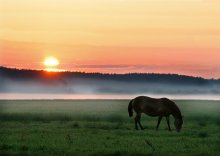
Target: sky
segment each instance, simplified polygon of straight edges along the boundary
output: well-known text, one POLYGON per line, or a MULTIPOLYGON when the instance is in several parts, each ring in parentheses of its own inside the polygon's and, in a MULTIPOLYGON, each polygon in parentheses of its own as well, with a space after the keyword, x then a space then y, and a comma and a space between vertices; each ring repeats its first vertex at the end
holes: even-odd
POLYGON ((129 73, 133 72, 150 73, 173 73, 196 76, 201 76, 207 78, 220 78, 220 1, 216 0, 70 0, 0 0, 0 66, 34 69, 45 69, 44 61, 47 57, 52 56, 58 59, 60 63, 56 68, 64 70, 111 73, 129 73))

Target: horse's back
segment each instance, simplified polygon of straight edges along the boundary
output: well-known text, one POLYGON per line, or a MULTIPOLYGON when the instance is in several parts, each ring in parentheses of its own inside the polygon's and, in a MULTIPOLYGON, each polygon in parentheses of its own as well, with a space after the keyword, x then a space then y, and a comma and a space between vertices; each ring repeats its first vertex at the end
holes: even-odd
POLYGON ((145 96, 140 96, 133 99, 133 106, 134 110, 138 113, 144 113, 151 116, 157 116, 163 114, 169 114, 169 108, 168 108, 166 103, 169 103, 169 99, 165 98, 157 99, 145 96))
POLYGON ((137 105, 143 105, 141 104, 145 103, 145 105, 158 105, 160 103, 161 99, 158 99, 145 96, 139 96, 134 99, 135 103, 139 104, 137 105))

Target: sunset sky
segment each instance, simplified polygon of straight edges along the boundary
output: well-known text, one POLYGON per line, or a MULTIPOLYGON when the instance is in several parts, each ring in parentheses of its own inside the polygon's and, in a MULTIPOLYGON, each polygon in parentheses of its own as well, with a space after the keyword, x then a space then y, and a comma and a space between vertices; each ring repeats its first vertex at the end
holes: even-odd
POLYGON ((220 78, 220 0, 34 0, 0 0, 0 66, 34 69, 45 69, 44 60, 49 56, 55 57, 59 62, 56 68, 67 70, 93 72, 118 73, 138 72, 151 73, 173 73, 205 77, 208 78, 220 78))

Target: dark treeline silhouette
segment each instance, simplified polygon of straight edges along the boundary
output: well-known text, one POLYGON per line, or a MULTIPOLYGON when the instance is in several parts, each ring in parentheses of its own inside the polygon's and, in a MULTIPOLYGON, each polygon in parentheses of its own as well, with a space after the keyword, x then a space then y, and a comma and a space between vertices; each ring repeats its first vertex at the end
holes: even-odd
POLYGON ((111 80, 115 81, 136 82, 158 82, 163 83, 180 84, 184 84, 203 85, 213 83, 220 83, 220 79, 216 80, 217 79, 205 79, 201 77, 195 77, 183 75, 173 74, 166 74, 144 73, 138 73, 116 74, 91 73, 79 72, 71 72, 67 71, 63 72, 49 72, 42 70, 36 70, 20 69, 10 68, 0 67, 0 73, 1 77, 4 77, 9 79, 18 80, 43 80, 47 81, 47 80, 68 79, 72 79, 79 78, 84 79, 111 80))
MULTIPOLYGON (((188 76, 175 74, 166 74, 144 73, 113 74, 94 73, 76 72, 71 72, 67 71, 63 72, 49 72, 42 70, 34 70, 20 69, 0 67, 0 92, 10 91, 14 90, 12 88, 17 86, 17 90, 21 90, 26 86, 34 83, 37 87, 39 89, 40 85, 53 87, 52 89, 40 89, 41 90, 56 91, 74 93, 80 90, 81 92, 83 87, 85 91, 107 93, 144 93, 148 92, 153 93, 189 93, 187 94, 196 93, 220 93, 220 79, 204 79, 206 78, 188 76), (63 88, 56 88, 58 85, 63 88)), ((31 90, 37 90, 35 86, 35 88, 31 90)))

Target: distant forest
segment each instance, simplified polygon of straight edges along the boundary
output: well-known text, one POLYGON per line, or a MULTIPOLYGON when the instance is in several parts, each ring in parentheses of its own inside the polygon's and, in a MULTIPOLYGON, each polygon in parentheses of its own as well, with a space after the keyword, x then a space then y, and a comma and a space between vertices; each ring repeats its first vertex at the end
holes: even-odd
MULTIPOLYGON (((20 88, 24 87, 25 83, 30 84, 30 82, 37 83, 43 86, 48 85, 52 85, 53 90, 56 85, 66 87, 62 89, 58 88, 57 87, 56 91, 61 92, 66 92, 73 93, 78 91, 80 87, 82 88, 86 88, 87 91, 92 89, 92 92, 117 93, 135 93, 139 92, 162 93, 190 93, 194 92, 203 93, 220 93, 220 79, 204 79, 206 78, 188 76, 175 74, 166 74, 144 73, 113 74, 94 73, 76 72, 49 72, 42 70, 35 70, 19 69, 0 67, 0 82, 1 92, 8 91, 14 91, 10 87, 12 88, 10 84, 13 83, 17 85, 21 84, 20 88)), ((52 89, 46 89, 49 93, 52 89)), ((19 87, 16 88, 19 90, 19 87)))
POLYGON ((84 79, 111 80, 115 81, 136 82, 155 82, 177 84, 186 84, 203 85, 213 83, 220 83, 220 79, 216 80, 217 79, 205 79, 201 77, 195 77, 183 75, 173 74, 166 74, 144 73, 138 73, 116 74, 110 74, 96 73, 74 72, 64 71, 66 72, 49 72, 42 70, 34 70, 20 69, 10 68, 0 67, 0 77, 2 78, 4 77, 9 79, 18 80, 53 80, 64 79, 62 80, 69 79, 74 79, 79 78, 84 79))

